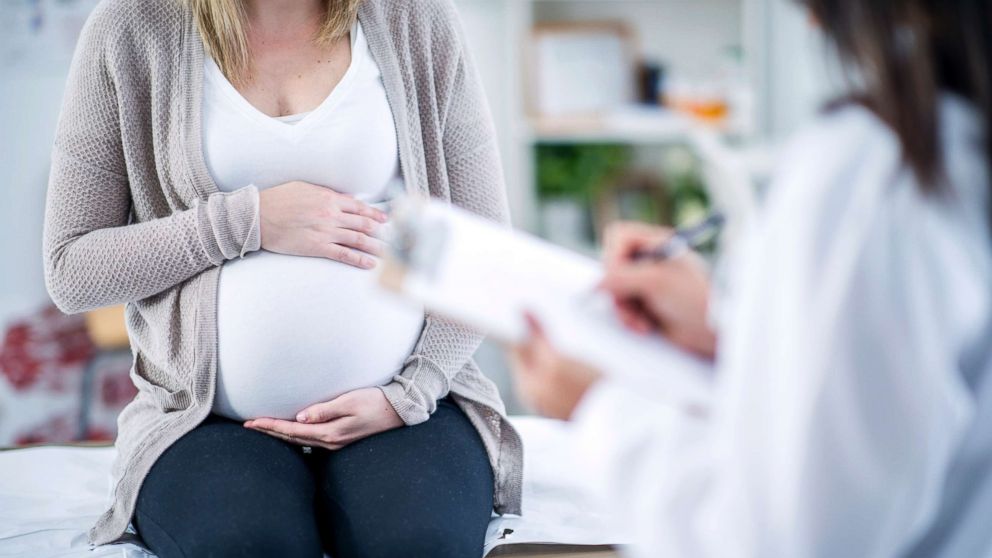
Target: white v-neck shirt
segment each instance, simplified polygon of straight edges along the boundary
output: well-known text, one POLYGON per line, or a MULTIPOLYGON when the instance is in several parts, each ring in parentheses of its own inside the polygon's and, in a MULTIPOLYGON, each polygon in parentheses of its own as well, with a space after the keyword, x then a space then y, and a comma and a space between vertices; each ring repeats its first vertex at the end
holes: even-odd
MULTIPOLYGON (((221 271, 218 298, 218 373, 213 412, 239 420, 262 417, 292 419, 300 410, 351 390, 385 384, 400 370, 413 349, 423 327, 424 311, 393 298, 377 286, 374 272, 325 259, 282 255, 262 250, 225 263, 221 271)), ((261 190, 299 179, 336 190, 381 207, 392 184, 401 183, 395 125, 379 70, 359 24, 352 29, 352 61, 342 80, 320 105, 308 113, 276 118, 261 113, 234 88, 211 58, 206 58, 203 103, 203 141, 206 166, 221 191, 233 191, 252 184, 261 190)))

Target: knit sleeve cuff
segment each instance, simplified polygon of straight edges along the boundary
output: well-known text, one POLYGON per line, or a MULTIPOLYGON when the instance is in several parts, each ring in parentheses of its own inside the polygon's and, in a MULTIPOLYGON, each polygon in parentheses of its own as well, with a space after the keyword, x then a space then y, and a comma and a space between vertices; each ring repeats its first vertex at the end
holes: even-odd
POLYGON ((380 387, 389 402, 405 424, 411 426, 425 422, 436 409, 438 401, 446 396, 450 390, 450 381, 437 364, 422 357, 415 355, 409 359, 402 373, 394 377, 392 382, 380 387))
POLYGON ((201 244, 211 262, 215 265, 220 265, 225 261, 259 249, 261 245, 259 192, 255 186, 248 186, 230 193, 216 193, 197 205, 197 220, 198 232, 201 244))

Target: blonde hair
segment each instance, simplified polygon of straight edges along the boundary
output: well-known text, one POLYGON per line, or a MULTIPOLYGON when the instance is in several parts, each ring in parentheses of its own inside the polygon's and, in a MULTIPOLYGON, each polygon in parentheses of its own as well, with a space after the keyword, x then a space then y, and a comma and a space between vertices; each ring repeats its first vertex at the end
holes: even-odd
MULTIPOLYGON (((251 79, 251 55, 247 36, 248 24, 244 0, 185 0, 191 10, 206 50, 229 79, 235 83, 243 83, 251 79)), ((363 0, 324 0, 326 13, 320 27, 313 38, 316 43, 326 45, 348 33, 356 18, 358 9, 363 0)))

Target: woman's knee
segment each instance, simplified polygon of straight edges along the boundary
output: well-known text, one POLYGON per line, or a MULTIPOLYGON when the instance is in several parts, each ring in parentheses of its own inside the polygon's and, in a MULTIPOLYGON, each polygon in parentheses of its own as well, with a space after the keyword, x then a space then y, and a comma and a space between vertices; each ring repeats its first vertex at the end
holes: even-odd
POLYGON ((142 484, 136 503, 135 523, 141 536, 151 549, 162 556, 321 556, 320 538, 314 511, 314 479, 302 457, 279 441, 226 422, 214 420, 205 423, 181 439, 156 462, 142 484))
POLYGON ((320 538, 315 529, 306 530, 292 529, 280 523, 267 528, 254 527, 249 529, 227 530, 212 537, 208 540, 202 542, 200 548, 193 548, 187 556, 219 556, 235 558, 253 557, 266 558, 272 557, 317 558, 324 556, 320 538))
POLYGON ((406 558, 475 558, 482 555, 485 540, 484 536, 485 530, 480 531, 448 528, 441 524, 432 526, 412 524, 405 527, 392 526, 356 537, 345 537, 335 545, 334 556, 352 556, 366 558, 392 558, 400 556, 406 558))
MULTIPOLYGON (((196 557, 229 558, 265 558, 276 556, 307 558, 320 558, 324 553, 317 529, 287 525, 282 521, 261 521, 251 525, 236 521, 232 522, 219 521, 209 528, 196 530, 185 530, 180 533, 169 533, 157 522, 145 514, 139 512, 135 517, 138 530, 146 545, 160 558, 191 558, 196 557)), ((304 519, 302 522, 304 526, 313 521, 304 519)))
POLYGON ((334 556, 407 556, 414 557, 481 556, 486 532, 493 507, 493 476, 486 452, 477 433, 462 412, 450 402, 443 402, 431 419, 421 425, 389 432, 385 435, 329 454, 320 483, 321 489, 318 497, 328 514, 337 551, 334 556))

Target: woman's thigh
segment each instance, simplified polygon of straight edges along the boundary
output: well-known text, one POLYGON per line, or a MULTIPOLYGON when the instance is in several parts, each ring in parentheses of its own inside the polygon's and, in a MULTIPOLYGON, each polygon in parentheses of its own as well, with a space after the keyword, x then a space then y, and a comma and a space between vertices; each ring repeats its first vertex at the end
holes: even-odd
POLYGON ((137 500, 134 522, 139 534, 150 549, 162 558, 177 556, 194 557, 304 556, 318 558, 323 553, 314 510, 315 486, 313 476, 298 448, 261 433, 246 429, 239 423, 211 415, 204 423, 180 439, 159 458, 144 481, 137 500))
POLYGON ((493 473, 482 441, 468 419, 454 403, 445 398, 428 421, 419 425, 392 430, 357 442, 335 452, 321 453, 324 457, 318 465, 318 495, 322 521, 332 556, 351 558, 421 557, 440 558, 475 558, 481 556, 493 505, 493 473))

